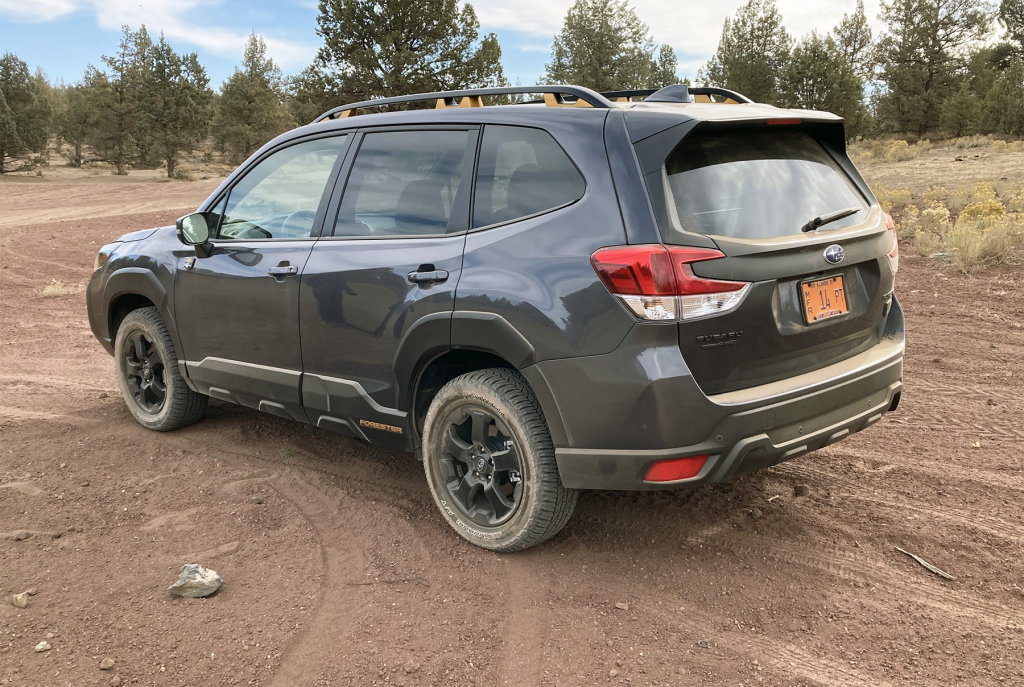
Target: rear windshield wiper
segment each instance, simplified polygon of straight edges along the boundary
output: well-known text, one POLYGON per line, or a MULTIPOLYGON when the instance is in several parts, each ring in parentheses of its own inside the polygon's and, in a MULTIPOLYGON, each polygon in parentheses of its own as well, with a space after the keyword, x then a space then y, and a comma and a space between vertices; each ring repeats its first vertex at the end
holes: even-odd
POLYGON ((816 217, 809 221, 802 228, 802 232, 808 232, 816 230, 822 226, 849 216, 859 212, 862 208, 855 207, 851 207, 816 217))

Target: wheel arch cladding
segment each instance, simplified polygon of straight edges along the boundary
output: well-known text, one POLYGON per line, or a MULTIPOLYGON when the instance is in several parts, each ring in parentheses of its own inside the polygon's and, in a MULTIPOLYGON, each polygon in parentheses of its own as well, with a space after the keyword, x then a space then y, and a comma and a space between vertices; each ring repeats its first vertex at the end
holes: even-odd
POLYGON ((174 348, 179 359, 184 359, 168 294, 156 275, 151 270, 135 267, 126 267, 113 272, 106 281, 103 292, 103 302, 106 303, 108 334, 112 342, 116 337, 117 330, 124 318, 135 309, 152 306, 156 308, 168 329, 174 348))

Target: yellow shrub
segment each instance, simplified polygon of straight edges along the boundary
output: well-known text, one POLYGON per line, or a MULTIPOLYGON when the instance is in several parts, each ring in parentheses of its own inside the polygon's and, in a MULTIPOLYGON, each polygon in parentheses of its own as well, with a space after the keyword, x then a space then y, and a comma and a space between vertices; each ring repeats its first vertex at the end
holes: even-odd
POLYGON ((969 203, 960 214, 958 218, 958 224, 962 222, 966 223, 990 221, 998 219, 1006 215, 1006 209, 1003 204, 994 199, 969 203))
POLYGON ((941 252, 943 247, 943 239, 939 236, 932 233, 919 231, 914 234, 914 248, 922 256, 930 257, 937 253, 941 252))
POLYGON ((950 252, 954 265, 964 273, 970 274, 990 266, 1012 263, 1024 249, 1024 227, 1008 219, 1002 221, 973 223, 961 225, 958 221, 957 227, 946 235, 946 245, 950 252))
POLYGON ((1008 147, 1007 141, 1001 140, 995 140, 992 142, 992 146, 995 151, 1006 151, 1008 147))
POLYGON ((948 195, 946 203, 947 207, 955 214, 960 213, 971 200, 971 193, 966 189, 961 187, 948 195))
POLYGON ((50 284, 42 290, 41 295, 48 298, 55 298, 68 295, 74 295, 80 293, 85 289, 84 284, 70 285, 66 285, 60 280, 52 279, 50 284))
POLYGON ((1017 140, 1008 144, 1007 149, 1008 152, 1024 152, 1024 141, 1017 140))
POLYGON ((884 160, 891 162, 897 162, 910 160, 916 158, 920 151, 916 147, 912 149, 905 140, 897 140, 889 143, 886 148, 884 154, 884 160))
POLYGON ((917 142, 915 147, 918 154, 926 153, 932 149, 932 144, 930 140, 926 139, 922 139, 917 142))
POLYGON ((891 190, 881 187, 876 190, 876 196, 881 204, 890 203, 890 208, 897 207, 897 208, 906 206, 911 201, 911 193, 909 189, 901 189, 891 190))
POLYGON ((961 137, 956 139, 953 144, 953 147, 957 149, 964 149, 986 147, 990 145, 991 141, 987 137, 979 135, 972 135, 974 136, 961 137))
POLYGON ((913 237, 918 229, 919 223, 919 209, 913 205, 907 205, 904 209, 900 222, 896 226, 898 237, 906 239, 913 237))
POLYGON ((982 182, 975 186, 971 191, 970 200, 971 203, 978 203, 997 199, 997 195, 993 185, 987 182, 982 182))
POLYGON ((941 236, 945 234, 950 228, 950 213, 948 209, 940 203, 932 203, 921 212, 918 222, 918 230, 941 236))
POLYGON ((924 197, 925 201, 929 203, 945 203, 948 193, 945 188, 936 185, 931 187, 925 192, 924 197))
POLYGON ((1021 189, 1019 194, 1009 196, 1007 203, 1007 209, 1013 212, 1024 213, 1024 189, 1021 189))

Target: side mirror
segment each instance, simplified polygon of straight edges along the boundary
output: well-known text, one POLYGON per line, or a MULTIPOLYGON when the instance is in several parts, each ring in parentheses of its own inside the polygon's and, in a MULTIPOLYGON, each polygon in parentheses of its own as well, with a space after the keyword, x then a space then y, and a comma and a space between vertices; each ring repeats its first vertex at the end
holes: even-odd
POLYGON ((199 246, 207 243, 210 238, 210 231, 205 214, 196 212, 179 218, 176 223, 176 231, 178 239, 183 243, 187 245, 199 246))

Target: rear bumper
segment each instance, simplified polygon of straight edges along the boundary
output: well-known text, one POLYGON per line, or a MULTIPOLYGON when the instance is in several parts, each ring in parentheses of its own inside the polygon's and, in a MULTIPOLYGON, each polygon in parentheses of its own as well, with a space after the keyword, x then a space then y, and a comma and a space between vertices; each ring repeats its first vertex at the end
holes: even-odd
MULTIPOLYGON (((600 387, 614 386, 619 372, 611 357, 603 363, 612 363, 603 376, 593 369, 585 376, 593 385, 590 395, 579 393, 580 379, 566 372, 576 370, 559 360, 539 372, 548 385, 565 428, 565 442, 556 442, 556 458, 563 484, 570 488, 628 490, 659 490, 709 482, 720 482, 800 456, 838 441, 873 424, 898 403, 902 388, 904 343, 903 314, 895 300, 877 346, 833 365, 774 383, 712 396, 702 394, 693 382, 680 356, 675 360, 670 349, 657 350, 642 346, 631 353, 642 365, 624 366, 636 375, 639 368, 663 373, 663 378, 648 380, 644 391, 628 400, 640 411, 631 415, 614 397, 594 402, 600 387), (645 482, 644 477, 651 464, 659 460, 692 455, 710 456, 698 476, 674 482, 645 482), (602 424, 612 428, 600 437, 605 448, 588 448, 584 432, 602 424), (573 417, 574 400, 567 394, 566 379, 576 381, 574 397, 591 415, 583 422, 573 417)), ((585 369, 594 364, 598 356, 582 364, 585 369)))

